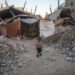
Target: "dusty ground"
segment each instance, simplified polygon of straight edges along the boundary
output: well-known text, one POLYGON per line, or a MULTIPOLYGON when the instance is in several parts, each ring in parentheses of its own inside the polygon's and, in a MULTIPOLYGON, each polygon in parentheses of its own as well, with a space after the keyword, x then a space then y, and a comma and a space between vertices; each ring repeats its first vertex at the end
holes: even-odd
MULTIPOLYGON (((13 70, 12 70, 9 72, 5 72, 4 74, 0 74, 1 75, 75 75, 75 62, 68 61, 66 60, 66 56, 63 54, 61 54, 61 50, 56 49, 52 46, 49 45, 48 47, 46 44, 44 44, 42 53, 43 55, 44 56, 40 56, 38 59, 36 56, 37 52, 36 54, 35 41, 35 39, 31 40, 27 39, 19 40, 14 40, 8 39, 8 41, 6 40, 7 42, 6 43, 12 47, 14 51, 14 55, 15 54, 17 55, 13 57, 17 59, 14 61, 13 61, 13 63, 11 61, 11 57, 10 60, 8 63, 9 67, 11 68, 11 66, 13 70), (11 64, 9 66, 9 64, 9 62, 11 64), (15 62, 15 66, 14 63, 14 62, 15 62), (11 63, 12 64, 13 64, 12 66, 11 63)), ((42 25, 41 29, 41 33, 42 33, 44 37, 47 37, 54 33, 54 27, 53 25, 49 27, 52 29, 48 30, 50 23, 43 23, 42 21, 41 25, 42 25)), ((12 50, 10 47, 9 49, 7 45, 3 46, 5 45, 2 46, 8 49, 12 52, 11 50, 12 50)), ((6 69, 9 70, 9 68, 6 69)))
POLYGON ((44 55, 38 58, 36 56, 35 41, 36 40, 25 40, 27 41, 22 40, 22 44, 23 43, 25 47, 25 51, 22 53, 20 53, 19 58, 19 60, 15 69, 13 70, 15 71, 12 71, 11 75, 75 75, 75 62, 66 61, 65 59, 65 55, 61 54, 62 53, 58 50, 55 50, 54 48, 46 46, 45 44, 44 46, 42 54, 44 55))

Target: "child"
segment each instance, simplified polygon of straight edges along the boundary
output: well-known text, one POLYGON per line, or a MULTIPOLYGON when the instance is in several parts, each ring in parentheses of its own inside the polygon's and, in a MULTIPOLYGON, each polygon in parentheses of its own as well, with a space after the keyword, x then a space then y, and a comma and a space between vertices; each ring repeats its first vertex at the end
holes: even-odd
POLYGON ((41 54, 42 50, 42 46, 43 48, 42 44, 42 40, 39 36, 36 43, 37 57, 42 56, 42 52, 41 54))

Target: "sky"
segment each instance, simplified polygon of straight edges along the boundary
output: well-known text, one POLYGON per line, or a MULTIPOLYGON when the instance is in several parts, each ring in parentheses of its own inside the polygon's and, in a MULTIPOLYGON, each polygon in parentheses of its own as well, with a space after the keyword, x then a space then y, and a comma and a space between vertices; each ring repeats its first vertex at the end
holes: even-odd
MULTIPOLYGON (((7 0, 9 5, 15 5, 15 7, 23 7, 25 2, 26 1, 26 5, 25 10, 29 11, 30 13, 32 8, 32 12, 33 14, 36 6, 37 4, 37 7, 36 14, 41 15, 43 18, 46 14, 46 11, 49 15, 50 11, 50 4, 53 12, 55 8, 56 9, 58 5, 58 0, 11 0, 7 0)), ((5 3, 3 2, 6 0, 0 0, 0 5, 5 3)), ((64 0, 60 0, 60 4, 64 3, 66 1, 64 0)))

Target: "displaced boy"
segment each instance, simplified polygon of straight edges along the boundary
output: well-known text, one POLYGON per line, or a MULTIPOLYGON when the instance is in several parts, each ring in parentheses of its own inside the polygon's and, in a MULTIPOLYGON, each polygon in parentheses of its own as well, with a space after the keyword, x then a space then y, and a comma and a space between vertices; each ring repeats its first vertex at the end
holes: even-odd
POLYGON ((42 50, 43 46, 41 37, 38 37, 36 43, 36 47, 37 53, 37 57, 42 56, 42 50))

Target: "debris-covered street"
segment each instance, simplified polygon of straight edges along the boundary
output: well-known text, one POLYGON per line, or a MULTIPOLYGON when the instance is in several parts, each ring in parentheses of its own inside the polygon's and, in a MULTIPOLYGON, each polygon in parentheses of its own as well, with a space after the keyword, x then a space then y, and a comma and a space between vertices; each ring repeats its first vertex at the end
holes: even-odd
POLYGON ((2 44, 0 39, 0 50, 3 50, 0 53, 0 57, 1 59, 2 57, 3 61, 0 59, 1 66, 2 66, 0 70, 2 72, 0 73, 1 75, 4 75, 2 74, 1 73, 4 72, 4 74, 5 75, 74 75, 75 73, 75 62, 70 61, 66 61, 65 55, 60 53, 62 52, 57 49, 54 49, 54 47, 48 47, 48 46, 44 44, 45 45, 43 49, 43 50, 42 54, 44 55, 38 58, 36 56, 35 41, 35 39, 31 40, 26 39, 25 41, 25 39, 21 41, 19 39, 15 40, 7 39, 3 41, 2 39, 2 44), (5 55, 1 56, 2 52, 5 55), (4 63, 1 63, 2 62, 4 63))

